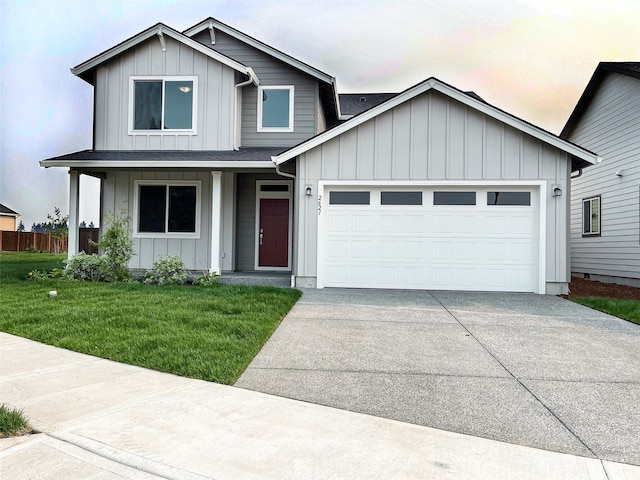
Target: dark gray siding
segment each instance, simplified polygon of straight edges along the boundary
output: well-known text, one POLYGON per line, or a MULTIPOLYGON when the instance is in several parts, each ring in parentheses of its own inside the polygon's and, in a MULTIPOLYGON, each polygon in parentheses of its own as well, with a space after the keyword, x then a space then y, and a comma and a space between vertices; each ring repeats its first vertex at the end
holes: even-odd
POLYGON ((238 174, 236 186, 237 192, 237 205, 236 268, 239 271, 251 271, 255 270, 256 207, 256 180, 280 180, 283 178, 277 175, 253 174, 238 174))
POLYGON ((253 86, 244 87, 242 103, 241 146, 293 146, 309 138, 318 132, 317 122, 318 108, 318 80, 313 78, 266 54, 220 31, 216 31, 216 43, 212 46, 208 29, 196 35, 193 39, 253 69, 259 79, 262 86, 276 85, 284 86, 294 85, 294 132, 257 132, 257 87, 253 86))

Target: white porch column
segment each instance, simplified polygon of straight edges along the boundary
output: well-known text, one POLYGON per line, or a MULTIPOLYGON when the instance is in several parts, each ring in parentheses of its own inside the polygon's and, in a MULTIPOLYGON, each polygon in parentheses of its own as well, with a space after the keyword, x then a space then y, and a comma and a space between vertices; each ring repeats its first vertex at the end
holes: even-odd
POLYGON ((221 272, 221 247, 222 241, 221 237, 222 231, 222 172, 213 170, 212 175, 211 202, 211 262, 209 271, 219 275, 221 272))
POLYGON ((80 175, 78 171, 74 170, 69 170, 69 219, 68 242, 68 257, 69 259, 78 253, 79 245, 79 203, 80 183, 79 179, 80 175))

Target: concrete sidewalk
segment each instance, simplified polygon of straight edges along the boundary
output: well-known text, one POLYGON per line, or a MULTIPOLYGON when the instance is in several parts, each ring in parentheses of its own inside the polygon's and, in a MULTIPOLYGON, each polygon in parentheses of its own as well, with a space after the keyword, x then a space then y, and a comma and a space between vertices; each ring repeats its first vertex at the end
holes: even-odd
POLYGON ((161 373, 76 353, 0 333, 0 401, 23 409, 39 433, 27 437, 0 440, 0 478, 15 479, 40 478, 79 478, 274 479, 514 479, 626 480, 640 477, 639 467, 523 447, 340 410, 245 390, 161 373))

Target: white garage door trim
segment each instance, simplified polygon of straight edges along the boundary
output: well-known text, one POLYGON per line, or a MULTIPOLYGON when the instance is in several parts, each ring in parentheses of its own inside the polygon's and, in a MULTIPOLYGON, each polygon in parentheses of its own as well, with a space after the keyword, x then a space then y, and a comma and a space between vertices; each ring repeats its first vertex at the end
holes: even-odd
POLYGON ((329 203, 328 192, 330 188, 342 188, 351 187, 361 189, 365 187, 377 188, 382 187, 396 188, 409 187, 414 187, 454 189, 455 186, 462 189, 477 188, 494 188, 502 190, 509 188, 529 188, 537 192, 538 222, 538 242, 536 293, 544 294, 546 289, 546 255, 547 181, 432 181, 428 182, 418 181, 318 181, 318 188, 319 195, 318 202, 317 275, 317 288, 324 288, 326 283, 325 262, 327 229, 327 216, 325 210, 329 203))

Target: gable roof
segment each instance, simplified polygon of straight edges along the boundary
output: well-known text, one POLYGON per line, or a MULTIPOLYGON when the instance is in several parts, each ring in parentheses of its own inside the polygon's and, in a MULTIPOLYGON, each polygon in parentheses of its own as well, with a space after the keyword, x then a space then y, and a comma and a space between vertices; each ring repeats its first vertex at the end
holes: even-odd
POLYGON ((335 81, 334 77, 315 68, 283 52, 260 41, 212 17, 210 17, 184 31, 183 34, 188 37, 192 37, 198 33, 211 27, 219 30, 265 53, 278 59, 287 64, 312 76, 323 82, 331 84, 335 81))
POLYGON ((20 214, 16 212, 2 204, 0 204, 0 214, 4 216, 9 216, 16 217, 20 216, 20 214))
POLYGON ((93 79, 91 73, 96 67, 151 38, 157 36, 164 51, 165 48, 163 35, 165 35, 207 56, 216 60, 221 63, 230 67, 239 72, 249 76, 257 83, 257 78, 250 67, 244 65, 216 51, 211 49, 192 39, 161 23, 159 23, 99 54, 71 69, 73 74, 92 84, 93 79))
POLYGON ((433 77, 432 77, 402 92, 382 103, 370 109, 331 129, 317 135, 271 158, 278 166, 314 148, 331 139, 336 137, 393 108, 417 96, 430 90, 437 91, 493 118, 534 137, 567 153, 572 156, 572 171, 598 162, 598 155, 583 148, 489 104, 482 100, 475 94, 466 93, 433 77))
POLYGON ((337 83, 335 77, 328 74, 279 50, 212 17, 209 17, 184 31, 183 34, 188 37, 192 37, 204 30, 210 29, 212 32, 216 29, 249 45, 279 60, 286 64, 311 76, 321 82, 321 89, 328 90, 327 95, 331 97, 332 104, 330 106, 338 120, 345 120, 346 118, 340 109, 340 101, 338 95, 337 83))
POLYGON ((596 68, 590 80, 568 119, 560 135, 563 138, 567 138, 586 110, 596 92, 599 88, 605 76, 609 73, 616 73, 639 79, 640 79, 640 62, 600 62, 596 68))

